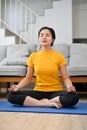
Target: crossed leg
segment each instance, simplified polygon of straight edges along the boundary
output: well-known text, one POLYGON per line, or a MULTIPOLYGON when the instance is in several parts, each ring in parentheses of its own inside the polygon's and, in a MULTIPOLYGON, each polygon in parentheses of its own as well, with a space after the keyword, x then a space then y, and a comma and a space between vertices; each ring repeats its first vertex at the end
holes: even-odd
POLYGON ((61 108, 62 106, 62 105, 59 100, 59 96, 55 97, 56 98, 49 99, 43 98, 45 99, 38 100, 29 96, 27 96, 23 104, 25 106, 39 106, 48 107, 52 107, 61 108))

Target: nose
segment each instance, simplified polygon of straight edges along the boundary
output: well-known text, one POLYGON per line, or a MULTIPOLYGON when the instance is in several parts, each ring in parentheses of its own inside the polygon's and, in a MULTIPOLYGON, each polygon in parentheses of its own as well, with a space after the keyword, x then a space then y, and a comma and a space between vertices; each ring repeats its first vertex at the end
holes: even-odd
POLYGON ((43 38, 46 38, 46 35, 43 35, 43 38))

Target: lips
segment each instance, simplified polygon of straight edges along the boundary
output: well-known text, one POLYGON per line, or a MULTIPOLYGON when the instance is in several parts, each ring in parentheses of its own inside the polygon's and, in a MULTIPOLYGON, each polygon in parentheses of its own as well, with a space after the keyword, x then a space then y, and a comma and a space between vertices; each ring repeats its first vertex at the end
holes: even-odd
POLYGON ((44 40, 45 41, 40 41, 43 42, 48 42, 44 40))

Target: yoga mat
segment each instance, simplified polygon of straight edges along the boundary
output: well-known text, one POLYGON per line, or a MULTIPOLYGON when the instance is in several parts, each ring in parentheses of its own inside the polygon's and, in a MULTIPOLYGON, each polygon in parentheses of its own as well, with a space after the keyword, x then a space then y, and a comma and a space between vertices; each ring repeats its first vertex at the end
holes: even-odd
POLYGON ((28 112, 35 113, 44 113, 59 114, 76 114, 83 115, 87 115, 87 102, 79 102, 76 106, 68 108, 58 108, 60 109, 54 108, 40 107, 31 107, 17 106, 12 104, 5 100, 1 100, 0 103, 0 112, 26 112, 30 113, 28 112))

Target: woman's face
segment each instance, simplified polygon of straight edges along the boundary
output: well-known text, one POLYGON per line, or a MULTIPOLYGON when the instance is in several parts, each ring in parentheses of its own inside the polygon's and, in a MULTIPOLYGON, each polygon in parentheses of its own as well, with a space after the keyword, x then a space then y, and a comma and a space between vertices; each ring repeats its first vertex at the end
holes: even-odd
POLYGON ((39 41, 42 46, 51 46, 51 44, 53 41, 52 35, 50 31, 47 29, 43 29, 40 33, 39 37, 39 41))

